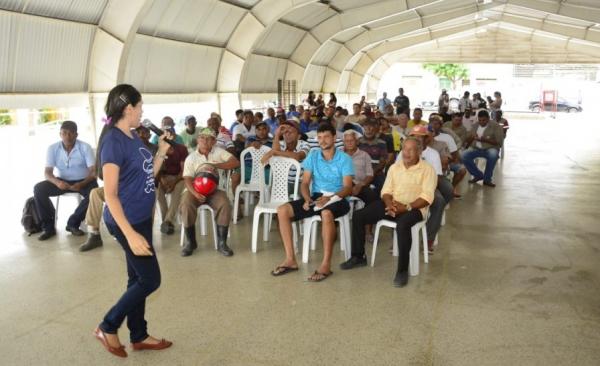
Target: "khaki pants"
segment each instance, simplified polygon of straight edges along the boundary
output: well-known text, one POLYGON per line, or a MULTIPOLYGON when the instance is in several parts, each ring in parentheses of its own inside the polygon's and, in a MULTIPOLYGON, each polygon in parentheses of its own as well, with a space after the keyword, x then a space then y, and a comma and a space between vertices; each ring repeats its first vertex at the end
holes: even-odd
MULTIPOLYGON (((232 206, 225 192, 221 190, 217 190, 207 198, 206 202, 215 212, 217 226, 229 226, 232 215, 232 206)), ((180 207, 181 217, 185 228, 194 226, 197 218, 197 208, 202 204, 191 194, 186 190, 182 195, 180 207)))
MULTIPOLYGON (((161 214, 162 222, 166 222, 167 221, 173 223, 178 207, 179 207, 182 193, 185 187, 184 181, 180 180, 179 182, 175 184, 173 191, 167 193, 163 184, 159 184, 156 193, 159 206, 161 214), (167 203, 166 194, 171 194, 171 200, 170 204, 167 203)), ((176 180, 178 176, 170 175, 163 177, 171 182, 176 180)))
POLYGON ((105 200, 104 187, 101 187, 92 189, 89 196, 89 203, 86 214, 85 221, 88 226, 94 229, 99 229, 102 216, 103 208, 105 200))

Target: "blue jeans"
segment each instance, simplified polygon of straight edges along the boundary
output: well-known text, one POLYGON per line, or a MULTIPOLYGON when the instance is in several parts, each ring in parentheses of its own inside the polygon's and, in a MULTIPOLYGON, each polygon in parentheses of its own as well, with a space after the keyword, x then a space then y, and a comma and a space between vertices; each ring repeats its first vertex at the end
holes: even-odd
POLYGON ((475 180, 479 180, 483 179, 485 183, 492 182, 492 177, 495 166, 499 156, 499 150, 495 148, 482 149, 470 148, 462 152, 462 160, 465 167, 475 180), (485 171, 482 173, 478 168, 475 162, 475 158, 482 158, 486 159, 485 171))
POLYGON ((145 319, 145 306, 146 298, 160 286, 161 276, 156 254, 152 244, 152 217, 143 222, 132 226, 134 230, 144 237, 150 246, 153 256, 137 256, 132 252, 124 235, 117 225, 107 225, 109 232, 114 235, 125 251, 127 265, 128 279, 127 290, 105 316, 100 328, 104 333, 115 334, 127 316, 127 325, 130 331, 130 339, 132 343, 140 342, 148 338, 147 323, 145 319))

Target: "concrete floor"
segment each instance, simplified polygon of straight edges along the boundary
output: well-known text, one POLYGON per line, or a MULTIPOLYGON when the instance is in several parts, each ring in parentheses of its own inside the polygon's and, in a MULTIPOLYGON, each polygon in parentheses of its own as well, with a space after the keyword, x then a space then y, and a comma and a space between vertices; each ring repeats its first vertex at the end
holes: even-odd
MULTIPOLYGON (((465 185, 465 198, 452 204, 440 237, 440 247, 418 277, 412 277, 407 288, 398 289, 391 286, 395 260, 386 252, 390 241, 389 230, 384 235, 375 266, 343 272, 336 267, 342 260, 339 250, 335 251, 333 278, 315 285, 304 281, 320 260, 320 248, 300 271, 277 279, 268 273, 284 256, 275 226, 269 243, 260 243, 258 254, 250 253, 250 218, 246 218, 232 230, 231 242, 237 254, 232 258, 223 258, 213 250, 211 237, 201 240, 201 249, 192 258, 179 257, 178 235, 162 238, 156 226, 155 239, 163 274, 163 285, 149 300, 147 313, 151 334, 172 340, 176 344, 168 351, 132 353, 126 361, 107 354, 90 334, 108 308, 117 300, 125 286, 126 275, 122 249, 106 234, 104 248, 81 254, 76 250, 82 239, 66 235, 63 229, 55 239, 43 243, 23 235, 19 226, 12 224, 0 249, 0 365, 107 365, 112 364, 195 365, 600 365, 600 214, 600 129, 595 118, 569 120, 561 119, 513 119, 507 143, 507 154, 496 170, 497 189, 465 185)), ((123 343, 129 339, 125 326, 120 333, 123 343)), ((59 222, 65 222, 67 209, 65 202, 59 222)))

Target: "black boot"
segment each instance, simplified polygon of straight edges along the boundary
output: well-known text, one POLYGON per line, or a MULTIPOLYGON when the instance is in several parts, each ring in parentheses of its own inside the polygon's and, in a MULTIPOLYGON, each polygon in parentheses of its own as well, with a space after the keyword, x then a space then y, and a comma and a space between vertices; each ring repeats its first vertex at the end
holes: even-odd
POLYGON ((228 231, 228 226, 217 226, 217 239, 218 243, 217 249, 222 255, 227 256, 232 256, 234 253, 228 246, 226 242, 227 241, 228 231))
POLYGON ((181 254, 182 257, 190 256, 197 247, 196 237, 195 232, 195 226, 191 226, 184 229, 185 231, 186 241, 182 249, 181 254))

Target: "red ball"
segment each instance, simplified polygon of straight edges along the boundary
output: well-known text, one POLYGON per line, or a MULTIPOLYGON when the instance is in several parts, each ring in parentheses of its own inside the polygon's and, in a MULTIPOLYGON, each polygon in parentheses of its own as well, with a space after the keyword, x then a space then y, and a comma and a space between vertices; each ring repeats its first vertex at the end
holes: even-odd
POLYGON ((203 171, 205 172, 201 172, 194 178, 193 185, 195 191, 204 196, 210 196, 217 189, 219 180, 217 175, 213 174, 214 173, 207 171, 203 171))

